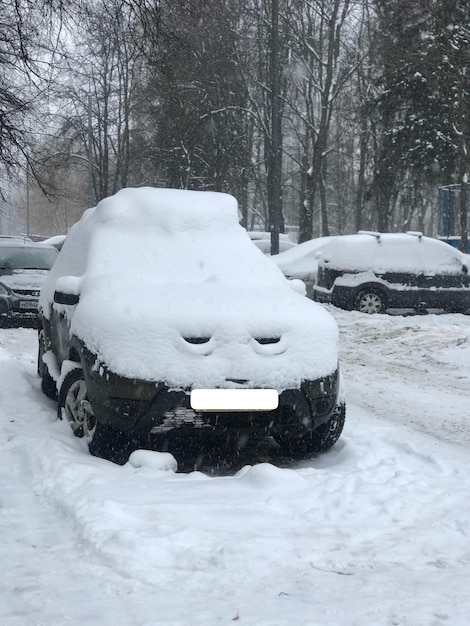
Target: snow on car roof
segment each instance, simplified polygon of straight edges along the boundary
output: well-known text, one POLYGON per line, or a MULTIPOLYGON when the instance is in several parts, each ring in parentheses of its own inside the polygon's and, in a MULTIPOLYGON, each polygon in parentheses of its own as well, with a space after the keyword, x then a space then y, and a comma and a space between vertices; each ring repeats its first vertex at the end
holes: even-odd
POLYGON ((42 245, 48 245, 57 246, 58 244, 62 244, 66 237, 66 235, 58 234, 60 235, 55 235, 43 240, 39 242, 42 245))
POLYGON ((419 233, 361 233, 333 238, 323 249, 319 261, 321 265, 338 269, 353 269, 357 271, 365 271, 372 268, 376 271, 401 271, 417 273, 422 272, 454 272, 461 269, 463 258, 460 252, 454 249, 449 245, 438 240, 423 236, 419 233))
MULTIPOLYGON (((332 317, 320 306, 295 292, 278 268, 253 245, 246 231, 239 225, 237 202, 231 195, 211 192, 146 188, 124 189, 85 212, 80 221, 70 229, 61 252, 41 292, 40 307, 48 318, 57 279, 62 291, 80 291, 80 300, 71 317, 71 330, 97 357, 97 368, 101 363, 120 375, 150 380, 163 380, 176 387, 227 386, 227 379, 247 379, 255 386, 284 389, 332 372, 337 368, 337 327, 332 317), (183 337, 208 337, 210 341, 196 346, 185 341, 183 337), (279 338, 274 344, 262 345, 255 340, 259 338, 279 338)), ((66 313, 70 314, 70 307, 54 304, 66 313)))

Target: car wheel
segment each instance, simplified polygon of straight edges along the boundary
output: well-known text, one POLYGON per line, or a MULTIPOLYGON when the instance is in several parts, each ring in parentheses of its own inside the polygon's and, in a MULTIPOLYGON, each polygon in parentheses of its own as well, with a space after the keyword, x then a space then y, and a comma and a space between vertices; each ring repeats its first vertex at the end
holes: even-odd
POLYGON ((55 381, 50 374, 46 363, 44 363, 43 358, 45 351, 45 344, 44 331, 40 330, 38 337, 38 353, 37 372, 41 379, 41 388, 44 394, 49 398, 53 400, 57 400, 57 387, 55 381))
POLYGON ((382 313, 386 308, 386 295, 381 291, 374 288, 367 288, 360 291, 355 300, 354 306, 358 311, 369 314, 382 313))
POLYGON ((96 428, 96 420, 90 403, 88 399, 87 388, 83 373, 82 366, 77 366, 68 373, 65 377, 60 388, 58 399, 58 417, 67 421, 70 425, 74 433, 78 437, 84 437, 88 439, 92 439, 96 428))
POLYGON ((335 409, 329 420, 312 431, 309 431, 302 436, 288 436, 284 434, 281 436, 274 436, 277 442, 285 453, 294 455, 325 452, 333 446, 338 440, 342 432, 344 426, 346 415, 346 408, 344 403, 340 403, 335 409))
POLYGON ((89 444, 89 452, 94 456, 99 457, 120 465, 124 465, 128 460, 131 453, 136 450, 142 447, 139 438, 119 430, 108 424, 104 424, 97 422, 93 438, 89 444))

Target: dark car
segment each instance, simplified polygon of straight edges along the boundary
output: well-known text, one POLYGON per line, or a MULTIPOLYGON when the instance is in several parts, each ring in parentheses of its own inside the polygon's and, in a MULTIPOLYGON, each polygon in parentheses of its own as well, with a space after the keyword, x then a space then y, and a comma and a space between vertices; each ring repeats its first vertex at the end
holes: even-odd
POLYGON ((238 221, 237 200, 226 194, 165 189, 124 189, 91 209, 71 228, 52 271, 41 289, 38 369, 44 393, 58 399, 58 416, 68 421, 77 436, 88 438, 90 453, 118 462, 125 462, 133 448, 172 449, 168 442, 174 434, 183 439, 197 432, 228 440, 233 435, 271 434, 286 451, 321 452, 331 447, 340 435, 345 417, 338 365, 338 330, 334 319, 322 307, 297 292, 298 285, 287 280, 272 262, 257 250, 238 221))
POLYGON ((7 326, 35 323, 37 319, 38 300, 41 286, 58 255, 57 250, 51 246, 46 246, 22 240, 4 238, 0 240, 0 325, 7 326))
POLYGON ((440 309, 450 312, 465 312, 470 310, 470 278, 465 256, 447 244, 424 236, 420 233, 383 233, 361 232, 355 235, 337 237, 325 246, 319 259, 317 276, 314 288, 314 299, 320 302, 329 303, 347 310, 355 309, 367 313, 379 313, 389 309, 412 309, 417 312, 424 312, 429 309, 440 309))

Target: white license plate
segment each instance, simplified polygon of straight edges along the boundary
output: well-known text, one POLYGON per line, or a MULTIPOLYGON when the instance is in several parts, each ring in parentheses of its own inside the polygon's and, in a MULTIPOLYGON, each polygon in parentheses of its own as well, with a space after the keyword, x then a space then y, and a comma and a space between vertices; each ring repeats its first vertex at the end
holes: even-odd
POLYGON ((19 304, 19 308, 25 310, 36 310, 38 309, 38 305, 37 301, 20 301, 19 304))
POLYGON ((191 408, 197 411, 206 412, 223 411, 270 411, 276 409, 279 404, 279 395, 276 389, 195 389, 191 391, 190 400, 191 408))

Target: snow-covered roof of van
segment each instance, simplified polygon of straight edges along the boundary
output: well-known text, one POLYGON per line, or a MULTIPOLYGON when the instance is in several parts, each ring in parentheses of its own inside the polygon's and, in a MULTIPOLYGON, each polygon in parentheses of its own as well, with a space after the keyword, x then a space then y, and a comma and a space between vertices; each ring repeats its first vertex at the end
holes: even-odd
POLYGON ((148 226, 169 233, 178 233, 189 229, 212 228, 221 228, 238 226, 238 207, 236 199, 232 195, 216 192, 197 192, 189 190, 159 189, 148 187, 123 189, 116 194, 101 201, 96 208, 91 211, 95 222, 102 224, 112 223, 141 229, 148 226), (138 221, 135 217, 138 212, 138 221))

